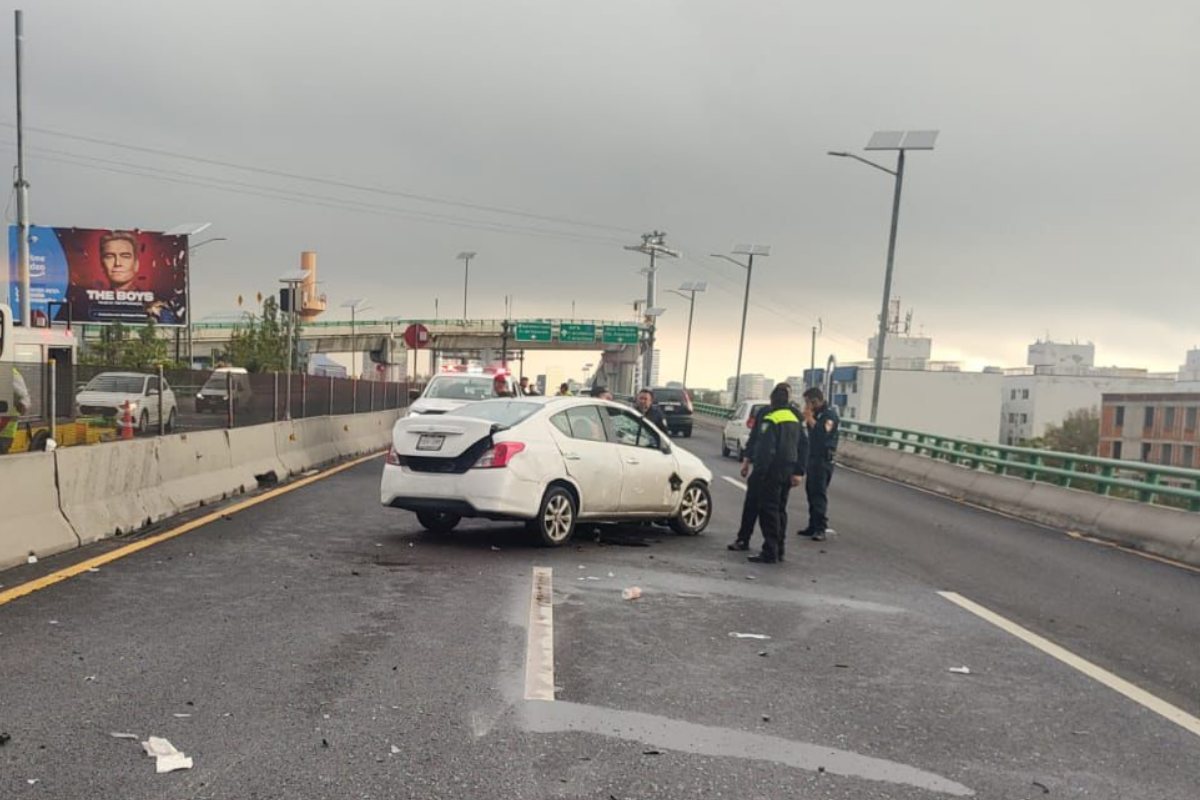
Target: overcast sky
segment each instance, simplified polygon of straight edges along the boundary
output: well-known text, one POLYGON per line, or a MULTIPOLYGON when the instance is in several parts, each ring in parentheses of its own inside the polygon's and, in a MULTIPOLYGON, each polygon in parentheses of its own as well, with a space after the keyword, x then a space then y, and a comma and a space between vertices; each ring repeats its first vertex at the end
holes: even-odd
MULTIPOLYGON (((809 360, 809 328, 819 315, 825 323, 818 359, 860 360, 878 312, 892 190, 889 176, 825 151, 861 148, 877 129, 941 129, 937 150, 908 157, 894 287, 941 359, 1015 367, 1034 338, 1093 340, 1101 363, 1174 370, 1200 338, 1200 159, 1200 4, 1193 2, 852 2, 468 0, 342 2, 323 6, 260 0, 203 3, 39 0, 26 4, 27 125, 93 139, 530 214, 521 216, 286 178, 29 131, 32 213, 35 224, 162 229, 193 219, 213 222, 209 235, 228 237, 194 254, 195 318, 236 309, 235 296, 275 291, 279 274, 298 268, 300 250, 315 249, 331 305, 366 296, 376 315, 432 316, 437 296, 443 313, 462 313, 461 250, 474 250, 469 315, 499 317, 510 293, 518 316, 570 316, 625 319, 644 290, 643 257, 620 249, 656 227, 686 256, 661 268, 661 287, 704 278, 711 289, 698 300, 690 384, 719 385, 734 371, 743 271, 707 256, 743 240, 771 244, 772 255, 755 265, 744 371, 779 377, 800 372, 809 360), (153 172, 158 179, 97 169, 153 172)), ((680 377, 686 302, 662 294, 663 381, 680 377)), ((5 16, 0 140, 15 161, 10 9, 5 16)), ((553 358, 571 369, 581 355, 553 358)))

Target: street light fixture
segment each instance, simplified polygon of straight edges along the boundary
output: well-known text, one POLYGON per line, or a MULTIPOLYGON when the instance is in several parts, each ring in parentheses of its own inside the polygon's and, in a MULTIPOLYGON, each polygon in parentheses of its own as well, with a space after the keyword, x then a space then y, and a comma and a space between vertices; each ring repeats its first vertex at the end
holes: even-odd
POLYGON ((685 349, 685 360, 682 383, 685 390, 688 385, 687 378, 690 355, 690 345, 696 293, 707 291, 707 281, 689 281, 682 284, 678 290, 667 290, 670 292, 689 300, 689 309, 687 333, 685 349))
POLYGON ((349 308, 351 312, 351 343, 352 365, 352 376, 356 379, 359 375, 357 365, 357 360, 358 352, 356 348, 355 334, 356 314, 358 311, 367 310, 370 306, 362 306, 363 301, 361 298, 349 300, 341 304, 341 308, 349 308))
POLYGON ((727 255, 713 253, 712 257, 721 258, 737 265, 746 270, 746 278, 741 329, 739 341, 733 400, 735 407, 738 401, 740 392, 740 382, 747 315, 754 256, 769 257, 771 249, 769 245, 751 244, 737 244, 731 252, 736 255, 747 255, 747 263, 743 264, 739 261, 727 255))
POLYGON ((899 212, 906 150, 933 150, 939 131, 933 130, 915 131, 881 131, 874 133, 864 149, 870 151, 898 151, 898 158, 895 170, 848 152, 829 151, 828 155, 853 159, 894 176, 894 195, 882 302, 874 363, 874 374, 870 420, 873 425, 877 420, 888 318, 899 212))
MULTIPOLYGON (((191 300, 191 277, 192 267, 190 255, 192 251, 206 244, 217 241, 226 241, 225 237, 215 237, 193 245, 188 245, 188 261, 185 276, 185 293, 186 313, 185 318, 187 351, 188 357, 188 366, 190 370, 194 362, 193 347, 193 329, 192 318, 193 310, 191 300)), ((168 230, 164 235, 175 236, 197 236, 212 226, 211 221, 201 223, 183 223, 168 230)))
POLYGON ((469 278, 469 265, 471 260, 476 257, 477 253, 473 251, 462 251, 455 257, 459 260, 464 260, 464 284, 463 307, 463 317, 464 323, 467 318, 467 302, 469 278))
POLYGON ((303 269, 286 273, 278 278, 287 287, 289 316, 287 360, 287 377, 285 395, 285 419, 291 420, 291 378, 294 367, 294 358, 293 351, 296 332, 296 300, 299 286, 307 279, 309 273, 303 269))

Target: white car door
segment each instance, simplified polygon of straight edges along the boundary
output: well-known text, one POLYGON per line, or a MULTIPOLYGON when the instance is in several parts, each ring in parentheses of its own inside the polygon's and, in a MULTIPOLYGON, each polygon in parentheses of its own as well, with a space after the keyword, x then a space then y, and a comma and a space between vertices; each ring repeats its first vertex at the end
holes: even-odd
POLYGON ((618 448, 608 441, 599 406, 594 405, 578 405, 550 416, 551 434, 562 456, 565 470, 580 488, 580 515, 602 515, 617 512, 620 505, 622 480, 622 466, 618 448))
POLYGON ((677 505, 682 489, 674 456, 662 450, 664 443, 662 436, 636 414, 616 407, 606 407, 622 465, 622 476, 620 509, 621 513, 646 512, 670 512, 677 505))

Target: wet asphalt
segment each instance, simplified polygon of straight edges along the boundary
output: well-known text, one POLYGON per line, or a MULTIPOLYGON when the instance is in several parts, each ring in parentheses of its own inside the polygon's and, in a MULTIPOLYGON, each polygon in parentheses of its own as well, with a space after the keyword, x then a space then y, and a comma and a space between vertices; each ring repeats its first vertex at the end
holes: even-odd
MULTIPOLYGON (((831 511, 837 535, 823 543, 791 540, 786 564, 760 567, 727 550, 741 508, 734 461, 720 459, 716 433, 700 429, 681 445, 704 457, 714 470, 715 521, 704 535, 688 539, 654 527, 585 528, 567 548, 543 550, 510 523, 467 522, 449 537, 423 533, 411 514, 378 507, 379 460, 368 462, 0 607, 0 740, 0 798, 814 798, 1049 797, 1195 799, 1200 781, 1200 737, 947 601, 938 591, 954 591, 1200 717, 1200 575, 844 470, 834 476, 831 511), (556 703, 525 701, 523 691, 531 570, 536 565, 553 569, 556 703), (191 770, 159 775, 137 742, 111 733, 164 736, 195 761, 191 770), (622 588, 641 587, 639 600, 622 600, 622 588)), ((101 550, 85 550, 0 574, 7 588, 101 550)), ((805 516, 802 491, 790 506, 793 523, 805 516)))

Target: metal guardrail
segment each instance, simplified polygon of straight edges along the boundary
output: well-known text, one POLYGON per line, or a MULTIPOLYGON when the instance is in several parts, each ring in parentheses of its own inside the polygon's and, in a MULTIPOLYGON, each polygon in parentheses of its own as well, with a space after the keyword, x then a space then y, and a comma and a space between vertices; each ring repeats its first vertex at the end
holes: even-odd
POLYGON ((714 405, 704 403, 694 402, 693 407, 695 413, 701 414, 727 420, 732 417, 735 409, 714 405))
POLYGON ((972 469, 1111 496, 1200 512, 1200 470, 1172 467, 1053 451, 979 442, 845 420, 842 424, 842 435, 849 439, 930 457, 972 469))

